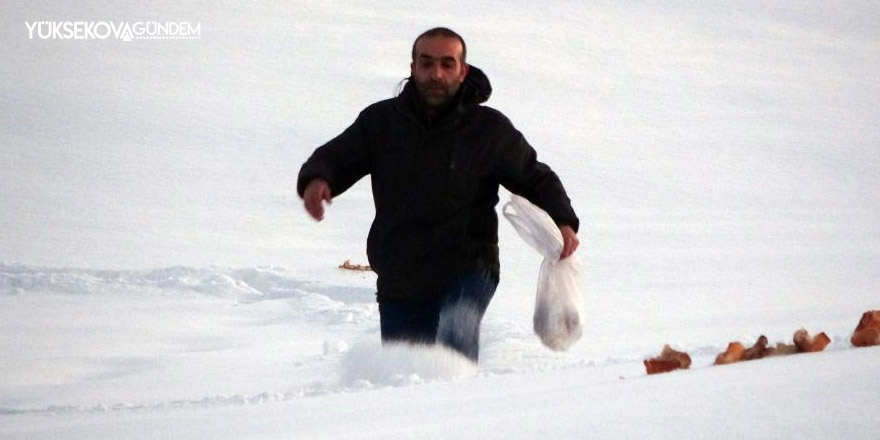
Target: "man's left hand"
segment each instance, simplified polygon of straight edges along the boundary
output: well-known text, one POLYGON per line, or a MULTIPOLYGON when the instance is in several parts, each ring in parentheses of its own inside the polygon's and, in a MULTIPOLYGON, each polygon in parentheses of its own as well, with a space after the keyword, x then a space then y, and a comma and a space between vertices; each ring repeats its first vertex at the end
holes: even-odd
POLYGON ((577 249, 579 245, 579 241, 577 237, 577 233, 573 229, 573 228, 567 225, 562 225, 564 226, 560 226, 560 231, 562 235, 563 239, 563 249, 560 255, 560 259, 564 259, 572 255, 577 249))

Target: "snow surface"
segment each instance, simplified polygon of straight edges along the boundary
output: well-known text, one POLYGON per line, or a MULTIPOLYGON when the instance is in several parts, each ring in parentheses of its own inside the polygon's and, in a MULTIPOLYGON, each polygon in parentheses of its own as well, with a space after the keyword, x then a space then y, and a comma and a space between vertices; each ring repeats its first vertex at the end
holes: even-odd
POLYGON ((880 308, 880 38, 880 3, 871 1, 737 2, 445 2, 428 7, 412 2, 117 2, 10 1, 0 3, 0 439, 539 438, 876 438, 880 423, 880 348, 853 349, 847 341, 862 312, 880 308), (540 256, 519 239, 508 223, 501 226, 502 282, 483 324, 481 363, 478 368, 439 348, 380 347, 373 275, 336 269, 346 259, 365 264, 365 238, 373 213, 367 179, 336 200, 320 225, 307 218, 293 189, 297 170, 313 149, 346 127, 364 106, 390 96, 406 74, 412 38, 435 24, 457 28, 469 42, 469 61, 487 71, 496 92, 488 104, 506 113, 565 182, 580 216, 586 319, 585 337, 566 353, 547 351, 530 330, 540 256), (29 40, 25 23, 43 20, 189 21, 201 23, 201 39, 181 41, 29 40), (832 336, 826 352, 714 367, 711 360, 731 341, 787 341, 799 327, 832 336), (692 370, 647 377, 641 363, 668 343, 694 356, 692 370))

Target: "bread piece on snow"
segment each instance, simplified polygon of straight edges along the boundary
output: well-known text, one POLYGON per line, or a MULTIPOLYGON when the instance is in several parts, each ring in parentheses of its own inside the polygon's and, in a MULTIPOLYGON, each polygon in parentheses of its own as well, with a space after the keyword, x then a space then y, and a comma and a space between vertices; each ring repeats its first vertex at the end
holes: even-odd
POLYGON ((761 335, 753 346, 743 352, 742 360, 745 361, 751 360, 760 359, 768 355, 769 351, 768 346, 768 340, 765 335, 761 335))
POLYGON ((821 332, 811 337, 806 329, 802 328, 794 333, 793 340, 799 352, 803 353, 812 352, 819 352, 824 350, 831 342, 830 338, 823 332, 821 332))
POLYGON ((745 351, 745 347, 739 342, 734 341, 729 343, 727 350, 719 354, 716 358, 714 365, 723 365, 737 362, 741 360, 745 351))
POLYGON ((876 311, 868 311, 864 313, 851 338, 851 343, 857 347, 863 347, 880 345, 880 310, 876 311))
POLYGON ((660 356, 643 361, 648 375, 652 374, 663 373, 679 369, 686 369, 690 367, 691 363, 691 357, 685 352, 674 350, 667 343, 663 349, 660 356))

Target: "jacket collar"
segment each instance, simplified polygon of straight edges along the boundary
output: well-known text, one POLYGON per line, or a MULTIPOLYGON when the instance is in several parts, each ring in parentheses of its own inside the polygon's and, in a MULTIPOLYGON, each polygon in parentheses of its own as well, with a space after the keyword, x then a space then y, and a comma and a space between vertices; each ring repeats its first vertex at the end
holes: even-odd
POLYGON ((462 100, 465 104, 478 105, 487 101, 491 95, 492 89, 489 79, 482 70, 470 64, 468 74, 465 79, 460 90, 462 96, 462 100))

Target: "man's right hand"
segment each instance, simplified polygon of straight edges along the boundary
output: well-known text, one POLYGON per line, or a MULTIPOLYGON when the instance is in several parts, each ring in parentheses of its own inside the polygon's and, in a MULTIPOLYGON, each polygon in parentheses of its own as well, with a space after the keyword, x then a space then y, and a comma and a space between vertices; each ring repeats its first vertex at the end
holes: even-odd
POLYGON ((316 178, 309 183, 304 191, 303 196, 304 205, 307 212, 317 221, 322 221, 324 214, 324 202, 332 204, 332 194, 328 183, 324 179, 316 178))

